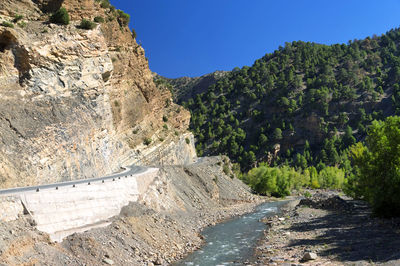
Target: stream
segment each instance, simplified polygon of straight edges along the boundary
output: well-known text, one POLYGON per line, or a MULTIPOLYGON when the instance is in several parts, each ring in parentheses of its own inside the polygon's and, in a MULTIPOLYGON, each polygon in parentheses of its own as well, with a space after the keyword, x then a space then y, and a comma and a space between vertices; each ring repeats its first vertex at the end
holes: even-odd
POLYGON ((266 225, 259 220, 263 218, 276 215, 281 207, 289 201, 278 201, 260 204, 253 213, 246 214, 208 228, 204 229, 201 234, 205 237, 205 243, 202 248, 190 254, 185 258, 173 265, 179 266, 194 265, 204 266, 213 265, 242 265, 252 257, 254 248, 261 237, 266 225))

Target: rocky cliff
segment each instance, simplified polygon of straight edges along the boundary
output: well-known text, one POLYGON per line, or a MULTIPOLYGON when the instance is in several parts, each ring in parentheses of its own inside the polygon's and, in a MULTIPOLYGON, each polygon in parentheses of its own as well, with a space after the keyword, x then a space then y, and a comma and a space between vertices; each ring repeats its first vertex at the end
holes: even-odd
POLYGON ((135 163, 156 164, 161 161, 168 163, 191 162, 195 156, 192 136, 186 132, 190 117, 187 111, 172 103, 170 91, 157 88, 153 82, 143 48, 137 44, 131 31, 118 17, 118 13, 112 6, 104 8, 98 0, 10 0, 0 2, 0 88, 0 188, 22 186, 103 175, 117 170, 120 166, 135 163), (50 14, 61 7, 68 9, 71 20, 70 25, 60 25, 49 23, 50 14), (91 30, 85 30, 78 27, 82 19, 92 20, 96 17, 102 17, 105 21, 91 30))

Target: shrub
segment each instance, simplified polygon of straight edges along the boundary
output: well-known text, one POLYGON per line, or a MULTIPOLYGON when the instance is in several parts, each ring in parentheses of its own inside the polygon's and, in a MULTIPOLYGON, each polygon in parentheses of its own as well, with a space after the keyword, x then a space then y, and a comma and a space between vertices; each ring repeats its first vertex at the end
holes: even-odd
POLYGON ((133 28, 132 31, 132 37, 135 39, 137 35, 136 34, 135 30, 133 28))
POLYGON ((318 174, 315 168, 311 167, 302 172, 286 166, 280 167, 270 167, 265 164, 260 164, 259 167, 251 169, 243 178, 246 183, 256 192, 263 195, 270 195, 282 197, 289 195, 292 190, 298 190, 302 187, 306 187, 310 185, 313 187, 319 187, 319 183, 324 188, 335 188, 333 189, 341 188, 344 182, 344 172, 336 167, 328 167, 322 170, 318 174))
POLYGON ((304 194, 304 197, 307 198, 311 198, 312 196, 312 194, 308 191, 307 190, 304 194))
POLYGON ((231 171, 230 172, 229 165, 225 163, 223 166, 223 172, 227 175, 229 175, 231 171))
POLYGON ((163 119, 164 122, 167 122, 168 121, 168 117, 164 115, 162 119, 163 119))
POLYGON ((3 21, 0 25, 5 27, 14 28, 14 24, 13 24, 9 22, 4 21, 4 23, 3 21))
POLYGON ((109 1, 110 0, 102 0, 100 4, 101 7, 104 8, 109 8, 111 5, 109 1))
POLYGON ((91 21, 84 19, 82 19, 81 24, 80 22, 79 28, 89 30, 91 30, 95 28, 97 24, 91 21))
POLYGON ((129 23, 130 19, 130 15, 126 13, 121 10, 117 10, 118 17, 118 21, 121 27, 122 26, 127 26, 129 23))
POLYGON ((23 20, 23 16, 21 15, 16 14, 14 17, 13 22, 16 23, 20 21, 22 18, 23 20))
POLYGON ((145 138, 143 142, 146 146, 150 145, 152 141, 151 138, 145 138))
POLYGON ((190 139, 189 138, 185 138, 186 143, 189 144, 190 144, 190 139))
POLYGON ((50 22, 57 24, 66 25, 68 25, 70 21, 70 18, 68 12, 65 8, 61 8, 53 14, 50 18, 50 22))
POLYGON ((99 16, 97 16, 94 18, 94 22, 100 23, 104 23, 104 21, 105 21, 103 17, 99 16))
POLYGON ((25 28, 27 24, 25 23, 27 22, 21 21, 23 22, 19 22, 17 25, 22 28, 25 28))

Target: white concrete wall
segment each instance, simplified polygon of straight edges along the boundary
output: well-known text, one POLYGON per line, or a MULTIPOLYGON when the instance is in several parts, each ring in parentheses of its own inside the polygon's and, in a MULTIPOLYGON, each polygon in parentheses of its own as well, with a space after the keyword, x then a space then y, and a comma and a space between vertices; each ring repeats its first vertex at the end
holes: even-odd
POLYGON ((107 220, 112 217, 119 214, 122 207, 127 205, 131 202, 137 201, 140 195, 146 192, 149 186, 158 174, 158 168, 148 168, 146 172, 127 177, 116 178, 115 181, 107 180, 103 183, 99 181, 89 184, 79 184, 74 187, 71 186, 48 189, 42 189, 38 192, 28 192, 18 195, 28 211, 31 214, 37 225, 38 230, 48 233, 53 241, 59 242, 67 236, 76 232, 81 232, 96 227, 108 225, 107 220))

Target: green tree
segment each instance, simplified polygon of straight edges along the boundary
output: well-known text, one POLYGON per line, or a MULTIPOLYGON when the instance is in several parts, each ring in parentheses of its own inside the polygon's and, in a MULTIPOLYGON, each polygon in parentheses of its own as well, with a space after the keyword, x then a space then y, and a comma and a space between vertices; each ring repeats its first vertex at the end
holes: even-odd
POLYGON ((281 140, 282 138, 282 130, 280 128, 276 128, 274 131, 273 136, 275 140, 281 140))
POLYGON ((373 121, 372 125, 369 130, 365 145, 359 142, 350 149, 350 154, 355 167, 354 174, 349 182, 351 187, 348 187, 348 191, 354 196, 365 199, 372 205, 374 213, 379 216, 387 217, 400 216, 400 122, 400 117, 389 117, 384 121, 373 121))

